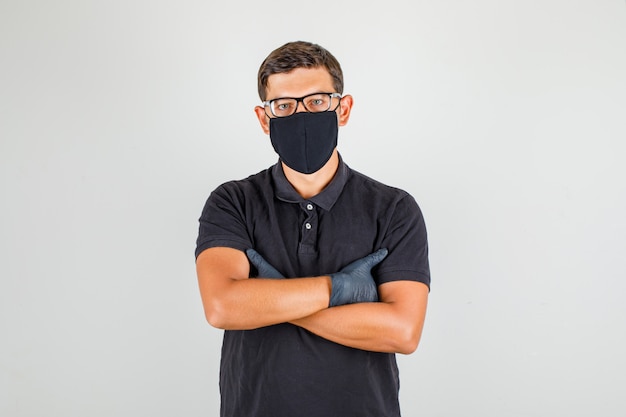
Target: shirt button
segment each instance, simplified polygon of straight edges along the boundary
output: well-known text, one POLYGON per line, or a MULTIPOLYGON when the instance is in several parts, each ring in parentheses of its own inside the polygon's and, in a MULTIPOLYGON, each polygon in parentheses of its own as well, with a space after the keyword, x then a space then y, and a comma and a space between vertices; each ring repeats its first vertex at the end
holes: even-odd
POLYGON ((308 203, 306 207, 308 211, 313 210, 313 205, 309 203, 309 205, 308 203))
POLYGON ((313 227, 311 225, 310 223, 306 223, 305 226, 306 229, 309 230, 313 227))

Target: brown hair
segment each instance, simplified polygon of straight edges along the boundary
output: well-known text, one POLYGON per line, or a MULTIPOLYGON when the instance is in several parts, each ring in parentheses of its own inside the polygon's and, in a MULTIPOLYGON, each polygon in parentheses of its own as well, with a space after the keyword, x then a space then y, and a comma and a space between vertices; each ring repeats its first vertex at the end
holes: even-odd
POLYGON ((258 93, 262 101, 266 101, 266 89, 268 84, 268 80, 271 75, 279 73, 287 73, 297 68, 305 68, 326 67, 333 80, 333 85, 337 93, 343 94, 343 74, 339 63, 331 53, 319 45, 303 41, 296 41, 287 43, 271 52, 263 62, 260 67, 258 73, 258 93))

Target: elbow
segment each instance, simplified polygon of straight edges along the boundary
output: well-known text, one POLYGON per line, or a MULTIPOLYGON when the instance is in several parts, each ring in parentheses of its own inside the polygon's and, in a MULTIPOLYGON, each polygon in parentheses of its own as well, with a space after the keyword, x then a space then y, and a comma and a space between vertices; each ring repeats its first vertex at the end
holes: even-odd
POLYGON ((205 313, 206 319, 209 325, 210 325, 215 328, 220 329, 226 329, 226 326, 222 318, 215 314, 211 313, 205 313))
POLYGON ((408 355, 414 353, 417 349, 419 344, 420 338, 420 333, 414 329, 408 328, 402 332, 398 336, 396 340, 395 352, 401 354, 408 355))
POLYGON ((218 300, 212 300, 204 304, 204 311, 207 322, 213 327, 219 329, 228 329, 228 320, 227 315, 225 312, 226 310, 223 305, 218 300))
POLYGON ((408 341, 398 345, 397 351, 396 353, 404 354, 405 355, 409 355, 413 353, 417 350, 418 345, 418 341, 408 341))

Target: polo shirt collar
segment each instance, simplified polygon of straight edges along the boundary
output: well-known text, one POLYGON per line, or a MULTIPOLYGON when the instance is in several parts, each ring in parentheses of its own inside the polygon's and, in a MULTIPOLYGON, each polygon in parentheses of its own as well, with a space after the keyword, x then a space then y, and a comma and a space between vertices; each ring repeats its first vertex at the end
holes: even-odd
POLYGON ((350 168, 344 162, 339 154, 339 165, 336 174, 328 185, 318 194, 306 200, 301 196, 297 192, 288 180, 285 175, 280 161, 271 168, 271 172, 275 187, 275 195, 279 200, 290 203, 300 203, 304 201, 310 201, 316 205, 327 211, 331 210, 333 206, 342 192, 350 173, 350 168))

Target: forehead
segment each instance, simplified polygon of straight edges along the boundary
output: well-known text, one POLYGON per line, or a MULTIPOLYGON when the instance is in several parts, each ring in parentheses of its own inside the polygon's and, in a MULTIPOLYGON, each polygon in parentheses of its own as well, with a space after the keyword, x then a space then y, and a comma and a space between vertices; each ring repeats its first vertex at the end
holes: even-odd
POLYGON ((331 75, 325 67, 316 67, 314 68, 297 68, 287 73, 280 73, 269 76, 266 92, 267 100, 283 97, 298 97, 317 92, 335 92, 331 75))

